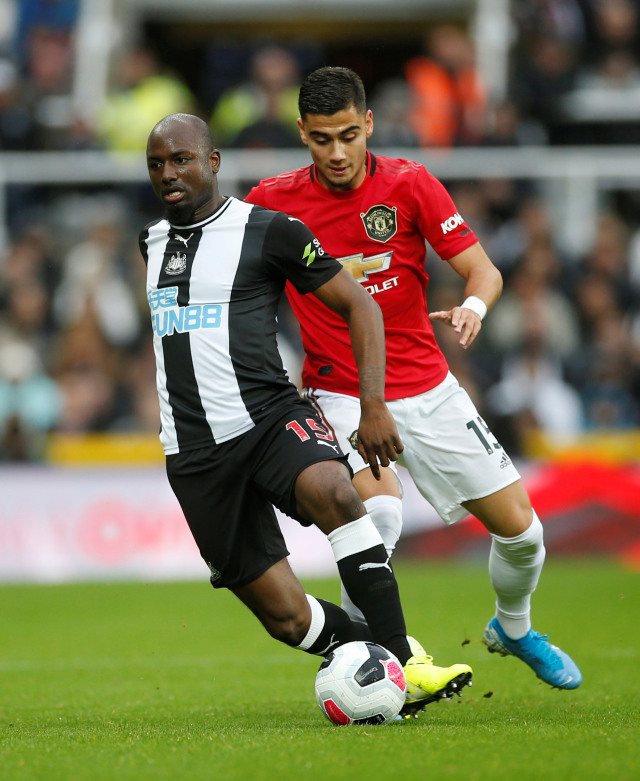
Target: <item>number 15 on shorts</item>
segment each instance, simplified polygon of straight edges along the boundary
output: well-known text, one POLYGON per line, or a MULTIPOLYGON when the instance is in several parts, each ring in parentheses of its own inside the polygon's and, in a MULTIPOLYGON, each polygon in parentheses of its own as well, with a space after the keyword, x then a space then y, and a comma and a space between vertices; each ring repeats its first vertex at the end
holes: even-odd
POLYGON ((286 430, 294 432, 302 442, 310 441, 315 436, 314 443, 332 448, 338 455, 340 451, 334 437, 319 421, 312 418, 306 418, 303 425, 300 420, 293 420, 286 424, 286 430), (306 430, 305 426, 309 429, 311 433, 306 430))
POLYGON ((477 422, 473 420, 467 422, 466 428, 474 432, 486 450, 487 454, 491 455, 496 449, 502 449, 501 445, 496 441, 492 441, 490 444, 488 437, 492 440, 494 439, 492 434, 488 426, 481 416, 477 416, 477 422))

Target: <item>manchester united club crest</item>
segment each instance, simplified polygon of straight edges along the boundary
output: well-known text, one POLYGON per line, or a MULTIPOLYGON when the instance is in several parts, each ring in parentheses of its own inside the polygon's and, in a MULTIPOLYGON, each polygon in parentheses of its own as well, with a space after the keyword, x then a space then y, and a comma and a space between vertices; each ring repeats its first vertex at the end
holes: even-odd
POLYGON ((396 217, 397 207, 389 207, 385 205, 379 204, 371 207, 366 213, 359 214, 363 221, 366 233, 370 239, 384 243, 391 239, 397 231, 397 219, 396 217))

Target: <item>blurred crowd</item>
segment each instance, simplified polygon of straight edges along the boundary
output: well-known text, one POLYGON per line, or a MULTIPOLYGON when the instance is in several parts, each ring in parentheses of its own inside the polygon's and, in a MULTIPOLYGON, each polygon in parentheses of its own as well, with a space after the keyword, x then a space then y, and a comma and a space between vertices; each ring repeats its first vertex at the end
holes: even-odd
MULTIPOLYGON (((10 188, 6 202, 8 241, 0 250, 0 460, 27 461, 43 459, 50 432, 158 431, 158 415, 142 266, 137 247, 137 230, 154 214, 146 193, 136 186, 113 188, 97 186, 81 190, 65 187, 10 188)), ((486 322, 478 347, 467 353, 456 347, 451 330, 438 329, 438 338, 455 372, 508 448, 516 455, 525 452, 527 435, 534 429, 562 439, 592 430, 631 429, 640 426, 640 225, 613 201, 602 205, 591 248, 577 257, 562 249, 553 229, 549 204, 531 182, 506 181, 447 183, 457 205, 505 277, 505 292, 486 322)), ((513 0, 513 47, 506 95, 496 102, 479 74, 474 39, 463 26, 439 24, 426 30, 420 51, 408 57, 393 76, 366 84, 375 120, 375 149, 421 149, 433 147, 640 143, 640 0, 513 0)), ((12 5, 11 23, 0 27, 0 152, 86 149, 141 152, 150 128, 159 118, 174 111, 193 111, 207 120, 222 149, 298 148, 297 91, 302 76, 324 62, 322 45, 261 42, 251 46, 220 40, 206 49, 196 75, 177 73, 151 46, 139 45, 118 53, 104 101, 92 122, 74 106, 73 71, 79 0, 0 0, 0 13, 12 5)), ((431 256, 430 309, 446 308, 462 300, 461 282, 431 256)), ((282 343, 295 380, 300 353, 296 329, 284 312, 282 343)))

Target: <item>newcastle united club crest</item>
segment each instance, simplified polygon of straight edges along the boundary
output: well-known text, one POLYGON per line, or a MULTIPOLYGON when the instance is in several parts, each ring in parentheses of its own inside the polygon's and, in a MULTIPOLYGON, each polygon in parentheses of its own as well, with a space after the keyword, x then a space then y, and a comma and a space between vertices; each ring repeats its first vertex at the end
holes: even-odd
POLYGON ((393 237, 397 231, 397 219, 396 217, 397 207, 389 207, 385 205, 380 204, 372 206, 366 213, 359 214, 363 221, 366 233, 370 239, 384 243, 393 237))
POLYGON ((183 273, 187 266, 187 257, 186 253, 180 253, 179 251, 172 255, 164 270, 167 275, 175 275, 183 273))

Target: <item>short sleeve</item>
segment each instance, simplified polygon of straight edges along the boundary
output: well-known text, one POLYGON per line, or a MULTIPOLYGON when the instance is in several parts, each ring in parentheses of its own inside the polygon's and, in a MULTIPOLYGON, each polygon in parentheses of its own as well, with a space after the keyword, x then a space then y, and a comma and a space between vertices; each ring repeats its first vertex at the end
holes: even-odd
POLYGON ((341 264, 324 250, 320 242, 308 228, 299 219, 278 212, 272 222, 265 239, 264 255, 266 260, 280 271, 296 288, 302 294, 312 292, 335 276, 342 268, 341 264))
POLYGON ((248 195, 243 199, 249 203, 267 208, 265 187, 262 181, 261 181, 249 191, 248 195))
POLYGON ((441 182, 421 166, 416 177, 414 188, 414 199, 418 210, 417 221, 422 234, 442 259, 448 260, 479 241, 458 210, 451 197, 441 182))

